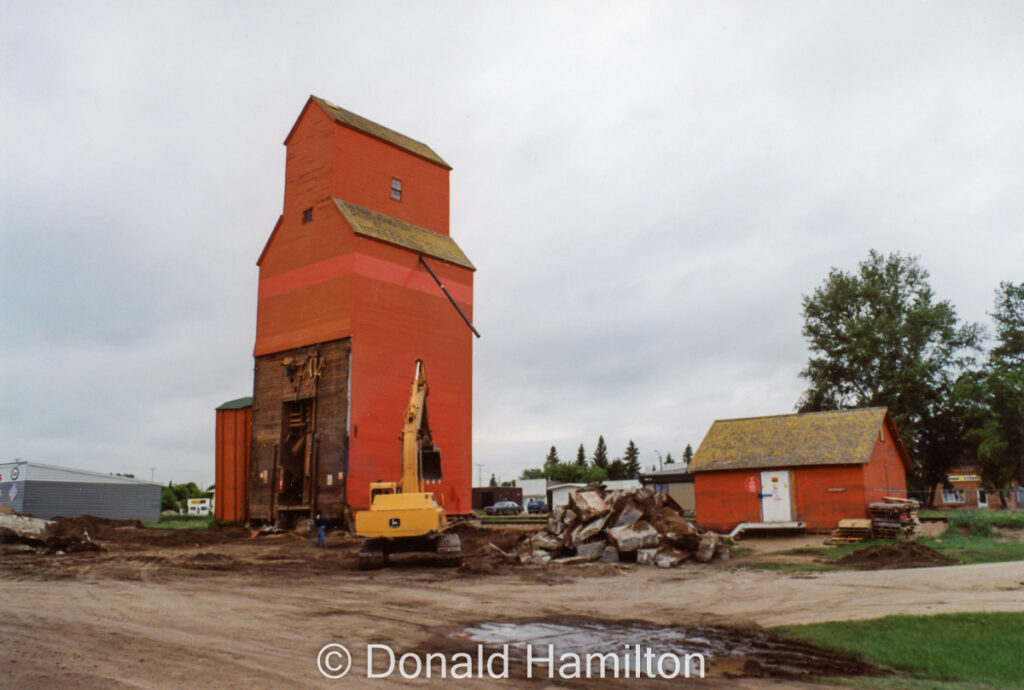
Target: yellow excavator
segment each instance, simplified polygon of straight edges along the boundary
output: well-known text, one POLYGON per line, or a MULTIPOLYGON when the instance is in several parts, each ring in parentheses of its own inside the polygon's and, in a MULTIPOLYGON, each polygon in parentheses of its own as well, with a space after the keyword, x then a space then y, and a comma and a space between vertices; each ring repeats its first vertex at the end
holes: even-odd
POLYGON ((355 533, 364 538, 359 554, 359 569, 381 568, 386 564, 389 554, 409 552, 435 552, 441 565, 458 565, 461 561, 461 543, 458 535, 447 531, 449 525, 444 507, 427 488, 427 483, 442 479, 440 450, 433 443, 427 415, 427 387, 423 362, 418 358, 402 435, 402 473, 400 482, 374 482, 370 484, 370 509, 355 513, 355 533))

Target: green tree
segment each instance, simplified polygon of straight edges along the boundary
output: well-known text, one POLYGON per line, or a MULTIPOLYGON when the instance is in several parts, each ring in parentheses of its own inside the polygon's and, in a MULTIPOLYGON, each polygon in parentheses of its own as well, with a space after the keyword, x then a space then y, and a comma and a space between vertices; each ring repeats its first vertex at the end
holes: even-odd
POLYGON ((639 460, 639 450, 631 439, 623 456, 623 461, 625 465, 625 479, 633 479, 639 477, 641 468, 639 460))
POLYGON ((688 467, 692 460, 693 456, 693 451, 691 445, 687 444, 683 452, 681 461, 684 465, 688 467))
POLYGON ((593 465, 602 469, 607 470, 609 462, 606 445, 602 435, 600 435, 593 457, 593 465))
POLYGON ((665 459, 664 464, 667 465, 671 464, 675 464, 675 461, 671 454, 671 452, 668 452, 665 459))
POLYGON ((607 469, 607 476, 608 480, 621 480, 630 478, 628 475, 628 466, 621 458, 616 458, 610 462, 607 469))
POLYGON ((496 478, 495 474, 492 473, 489 483, 489 487, 496 487, 498 486, 498 482, 496 478))
POLYGON ((549 452, 545 458, 544 465, 545 469, 552 466, 557 465, 560 461, 557 451, 556 446, 551 446, 549 452))
POLYGON ((996 343, 990 352, 990 358, 984 376, 975 377, 961 387, 961 399, 974 403, 971 410, 975 425, 966 436, 977 445, 976 453, 986 485, 990 488, 1007 488, 1015 477, 1024 482, 1024 283, 1017 285, 1004 281, 996 292, 995 309, 992 315, 996 323, 996 343))
POLYGON ((586 456, 583 444, 581 443, 579 446, 577 451, 576 462, 577 466, 586 467, 587 463, 586 456))
POLYGON ((812 354, 801 375, 810 384, 797 403, 800 411, 832 410, 868 406, 886 406, 891 412, 915 466, 910 481, 920 488, 942 480, 948 466, 963 452, 964 443, 958 411, 948 404, 957 380, 972 369, 980 335, 979 325, 961 323, 949 301, 935 301, 927 273, 915 258, 896 253, 884 256, 873 250, 854 274, 832 269, 824 283, 803 300, 803 332, 812 354))
POLYGON ((519 478, 525 480, 534 479, 541 479, 545 478, 545 470, 542 468, 529 468, 523 470, 519 478))

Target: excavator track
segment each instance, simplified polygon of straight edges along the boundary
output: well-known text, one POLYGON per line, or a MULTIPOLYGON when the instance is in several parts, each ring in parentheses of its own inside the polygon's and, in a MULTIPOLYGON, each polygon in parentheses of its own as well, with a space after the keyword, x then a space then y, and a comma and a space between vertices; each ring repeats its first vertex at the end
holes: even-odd
POLYGON ((367 540, 362 543, 358 556, 358 566, 360 570, 370 570, 383 568, 387 562, 387 553, 382 544, 375 540, 367 540))
POLYGON ((450 567, 461 565, 462 557, 461 541, 458 535, 453 533, 445 533, 438 538, 436 546, 437 559, 438 565, 450 567))

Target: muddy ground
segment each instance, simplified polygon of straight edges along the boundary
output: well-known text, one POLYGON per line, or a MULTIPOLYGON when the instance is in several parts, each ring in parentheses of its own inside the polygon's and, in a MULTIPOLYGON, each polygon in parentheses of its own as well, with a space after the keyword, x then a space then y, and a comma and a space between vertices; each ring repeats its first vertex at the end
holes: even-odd
MULTIPOLYGON (((205 531, 150 530, 94 520, 84 526, 98 550, 73 551, 20 544, 0 544, 0 592, 3 598, 0 655, 5 687, 177 687, 200 684, 210 687, 400 687, 411 683, 398 677, 366 680, 366 645, 385 644, 398 653, 473 650, 482 633, 516 635, 541 626, 542 638, 587 645, 663 634, 667 626, 688 646, 704 639, 715 650, 708 660, 708 679, 691 682, 702 687, 791 687, 798 682, 813 683, 813 674, 855 676, 872 670, 855 663, 783 644, 761 628, 782 624, 866 618, 896 613, 921 614, 961 611, 1024 611, 1024 570, 1019 563, 890 570, 795 573, 756 571, 741 566, 761 560, 803 561, 811 556, 778 553, 802 546, 819 546, 825 537, 745 540, 753 552, 715 565, 687 564, 672 570, 627 565, 511 566, 490 544, 509 551, 521 529, 463 530, 466 567, 437 570, 424 557, 406 556, 384 571, 360 572, 356 569, 357 540, 331 533, 328 550, 316 550, 312 536, 284 533, 252 538, 239 526, 205 531), (353 671, 342 681, 327 681, 316 671, 316 653, 329 641, 344 644, 354 655, 353 671)), ((513 665, 507 687, 615 686, 607 681, 526 680, 522 666, 513 665)), ((650 679, 619 679, 618 687, 648 687, 650 679)), ((460 681, 459 687, 494 686, 494 680, 460 681)))

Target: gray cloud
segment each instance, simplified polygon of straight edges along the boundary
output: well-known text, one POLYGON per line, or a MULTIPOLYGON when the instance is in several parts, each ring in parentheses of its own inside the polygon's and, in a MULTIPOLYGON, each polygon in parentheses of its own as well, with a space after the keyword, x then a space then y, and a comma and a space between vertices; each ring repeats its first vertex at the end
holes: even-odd
POLYGON ((428 143, 452 164, 452 233, 477 265, 475 321, 484 335, 475 350, 475 462, 506 478, 539 461, 552 443, 566 456, 604 434, 614 456, 636 440, 646 463, 699 441, 713 418, 788 412, 799 394, 805 351, 800 335, 800 302, 834 266, 851 269, 872 248, 920 255, 940 298, 950 298, 965 318, 983 322, 999 280, 1021 280, 1021 180, 1024 41, 1019 5, 643 3, 392 4, 177 3, 159 6, 129 4, 8 3, 0 23, 0 155, 0 455, 145 475, 155 466, 157 479, 213 481, 213 406, 250 391, 257 257, 281 209, 284 166, 283 140, 310 92, 428 143))

